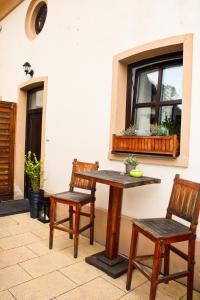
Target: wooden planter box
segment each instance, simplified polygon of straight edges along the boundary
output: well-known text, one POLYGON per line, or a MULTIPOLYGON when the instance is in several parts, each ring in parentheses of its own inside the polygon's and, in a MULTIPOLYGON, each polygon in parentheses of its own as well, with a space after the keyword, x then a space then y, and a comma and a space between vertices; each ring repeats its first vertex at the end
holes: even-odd
POLYGON ((162 155, 176 157, 179 155, 179 139, 177 135, 167 136, 122 136, 113 134, 112 147, 112 153, 120 152, 123 153, 140 153, 147 154, 162 155))

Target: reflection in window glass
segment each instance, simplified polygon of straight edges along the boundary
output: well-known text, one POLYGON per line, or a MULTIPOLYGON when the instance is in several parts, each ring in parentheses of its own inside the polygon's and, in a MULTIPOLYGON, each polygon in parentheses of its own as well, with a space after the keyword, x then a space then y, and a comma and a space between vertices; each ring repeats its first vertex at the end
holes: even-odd
POLYGON ((182 105, 173 105, 175 106, 169 105, 171 106, 162 106, 160 109, 160 123, 164 122, 167 119, 178 120, 182 119, 181 118, 182 105))
POLYGON ((28 105, 30 110, 33 109, 41 108, 42 106, 43 94, 43 90, 40 90, 30 93, 29 98, 28 105))
POLYGON ((136 110, 136 114, 135 117, 136 121, 137 135, 149 135, 150 133, 150 125, 153 123, 155 123, 155 108, 147 107, 143 107, 145 108, 139 108, 136 110))
POLYGON ((176 66, 174 67, 168 67, 163 69, 162 81, 161 92, 161 100, 173 100, 182 99, 182 66, 176 66))
POLYGON ((170 105, 168 106, 164 106, 160 107, 160 114, 159 112, 160 118, 160 122, 158 123, 162 123, 165 124, 169 128, 170 134, 180 134, 181 122, 182 105, 170 105))
POLYGON ((157 92, 158 78, 158 72, 157 70, 153 70, 151 71, 147 71, 141 72, 138 78, 138 90, 136 103, 142 103, 151 102, 155 101, 157 92))

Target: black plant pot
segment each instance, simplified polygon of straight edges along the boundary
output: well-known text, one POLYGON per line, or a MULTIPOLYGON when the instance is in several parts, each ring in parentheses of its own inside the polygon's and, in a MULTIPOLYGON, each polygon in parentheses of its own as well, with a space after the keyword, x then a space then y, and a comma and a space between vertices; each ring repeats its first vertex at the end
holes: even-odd
POLYGON ((29 195, 30 212, 31 219, 32 218, 38 218, 38 204, 40 200, 43 200, 44 196, 44 190, 40 190, 36 192, 35 192, 32 190, 30 190, 29 195))

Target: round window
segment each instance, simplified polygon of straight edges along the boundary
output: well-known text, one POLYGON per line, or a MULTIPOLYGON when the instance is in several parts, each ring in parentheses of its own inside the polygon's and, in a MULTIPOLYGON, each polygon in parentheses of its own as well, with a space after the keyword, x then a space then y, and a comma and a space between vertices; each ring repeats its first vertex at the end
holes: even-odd
POLYGON ((47 14, 47 6, 48 5, 44 4, 39 8, 35 21, 35 30, 36 34, 39 34, 41 31, 45 23, 46 18, 47 14))
POLYGON ((38 0, 32 0, 29 6, 26 17, 25 26, 25 30, 28 37, 28 38, 32 39, 36 37, 42 30, 44 26, 46 20, 47 14, 47 0, 42 0, 44 1, 38 0))

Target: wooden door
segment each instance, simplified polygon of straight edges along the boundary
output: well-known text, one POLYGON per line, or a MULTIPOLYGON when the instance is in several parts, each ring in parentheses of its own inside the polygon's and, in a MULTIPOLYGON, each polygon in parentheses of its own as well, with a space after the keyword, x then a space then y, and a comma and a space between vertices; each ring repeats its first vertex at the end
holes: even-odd
MULTIPOLYGON (((29 150, 32 154, 35 153, 38 160, 39 158, 40 160, 41 152, 41 145, 42 123, 42 104, 43 90, 43 86, 35 88, 35 89, 28 91, 27 98, 27 115, 26 120, 27 118, 26 129, 26 138, 25 153, 27 154, 29 150)), ((25 197, 29 196, 28 195, 28 192, 30 188, 30 182, 27 176, 25 176, 25 197)))
POLYGON ((38 108, 36 109, 35 109, 28 111, 27 116, 27 125, 26 144, 26 153, 29 151, 36 154, 37 159, 40 159, 41 151, 41 140, 42 120, 42 108, 38 108))
POLYGON ((15 134, 16 112, 16 103, 0 101, 0 201, 5 200, 13 200, 14 173, 14 156, 15 134))

